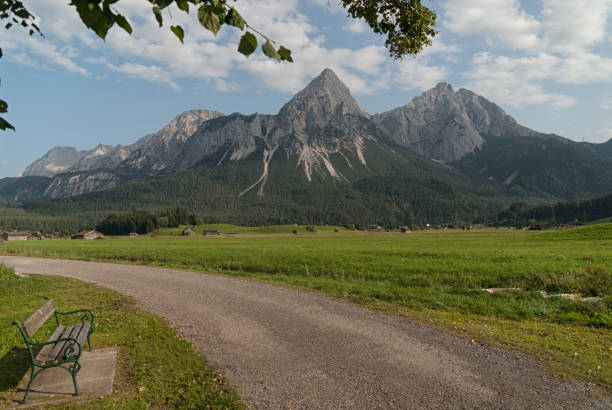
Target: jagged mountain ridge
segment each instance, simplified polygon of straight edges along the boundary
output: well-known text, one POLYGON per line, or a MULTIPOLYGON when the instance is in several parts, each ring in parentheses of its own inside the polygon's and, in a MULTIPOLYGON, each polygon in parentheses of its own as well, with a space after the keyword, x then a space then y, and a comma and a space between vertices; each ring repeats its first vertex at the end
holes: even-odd
MULTIPOLYGON (((241 161, 258 154, 262 170, 244 185, 243 195, 251 191, 264 195, 271 162, 279 156, 295 158, 295 168, 310 181, 319 177, 345 182, 357 174, 353 169, 368 169, 366 146, 369 141, 393 151, 393 144, 405 147, 427 158, 456 167, 479 183, 484 179, 506 187, 517 185, 538 195, 568 195, 567 190, 547 191, 549 170, 537 169, 540 164, 528 164, 530 172, 519 169, 528 163, 521 161, 523 154, 518 148, 496 165, 496 156, 503 155, 489 143, 493 137, 507 138, 511 145, 526 146, 523 142, 530 138, 538 141, 553 138, 570 147, 570 153, 579 148, 576 143, 558 136, 541 134, 520 125, 494 103, 468 90, 462 89, 456 91, 446 82, 416 97, 407 105, 379 114, 371 115, 361 108, 348 89, 332 70, 326 69, 307 86, 282 107, 277 115, 255 114, 249 116, 237 113, 226 116, 216 111, 196 110, 183 113, 157 133, 146 136, 128 148, 130 154, 121 162, 111 160, 97 169, 93 169, 93 161, 77 161, 64 168, 66 173, 56 176, 45 192, 45 197, 58 198, 113 187, 132 180, 146 178, 153 175, 186 170, 214 156, 217 166, 241 161), (516 168, 515 162, 523 164, 516 168)), ((594 195, 593 186, 583 192, 575 177, 570 187, 579 187, 575 195, 594 195)), ((582 179, 598 171, 587 166, 580 169, 582 179)), ((556 161, 553 174, 568 172, 556 161)), ((592 144, 593 155, 605 149, 592 144)), ((56 159, 52 166, 59 169, 56 159)))
POLYGON ((206 120, 223 116, 222 112, 209 110, 191 110, 178 115, 167 125, 155 133, 146 135, 130 145, 107 145, 101 144, 90 150, 78 150, 73 147, 54 147, 42 157, 31 164, 22 172, 22 176, 40 176, 53 177, 59 174, 86 171, 117 168, 125 163, 137 168, 144 168, 150 162, 158 163, 164 160, 166 156, 176 151, 178 146, 183 143, 206 120), (153 162, 150 157, 154 158, 153 162))

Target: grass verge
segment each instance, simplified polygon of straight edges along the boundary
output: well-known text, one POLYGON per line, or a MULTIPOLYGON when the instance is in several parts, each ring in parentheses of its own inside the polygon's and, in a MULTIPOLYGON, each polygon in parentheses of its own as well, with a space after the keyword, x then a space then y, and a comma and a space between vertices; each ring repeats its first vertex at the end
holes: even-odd
MULTIPOLYGON (((187 408, 219 408, 240 409, 245 408, 237 393, 227 382, 219 371, 207 365, 205 359, 194 350, 193 346, 179 336, 166 321, 154 315, 138 310, 133 300, 117 293, 97 286, 71 279, 48 276, 19 277, 10 269, 0 265, 0 365, 0 408, 8 404, 16 390, 18 382, 29 369, 29 359, 23 340, 16 327, 11 325, 12 320, 23 321, 44 302, 43 296, 52 298, 60 309, 65 311, 85 307, 90 308, 96 316, 96 327, 92 337, 93 348, 114 345, 120 346, 114 388, 115 394, 108 397, 71 404, 69 408, 148 408, 152 407, 187 408)), ((51 318, 36 334, 35 339, 45 341, 54 328, 54 322, 51 318)))

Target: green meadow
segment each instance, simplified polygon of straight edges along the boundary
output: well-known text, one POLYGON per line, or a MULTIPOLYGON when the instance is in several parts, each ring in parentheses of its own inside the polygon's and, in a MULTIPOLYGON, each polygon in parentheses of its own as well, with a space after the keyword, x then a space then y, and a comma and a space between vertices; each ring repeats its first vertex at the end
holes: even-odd
POLYGON ((397 232, 334 231, 334 227, 316 227, 314 234, 303 227, 286 226, 266 227, 239 227, 228 225, 196 226, 197 237, 180 237, 180 229, 157 231, 153 235, 134 238, 107 238, 98 241, 52 240, 3 243, 0 247, 1 254, 155 265, 232 275, 310 290, 375 309, 402 316, 482 342, 525 352, 537 358, 550 370, 559 376, 583 379, 608 385, 612 384, 612 253, 612 223, 563 231, 542 232, 495 229, 476 231, 420 231, 404 234, 397 232), (202 237, 203 229, 219 229, 224 235, 202 237), (495 287, 492 293, 482 290, 495 287), (572 295, 570 299, 559 294, 572 295))

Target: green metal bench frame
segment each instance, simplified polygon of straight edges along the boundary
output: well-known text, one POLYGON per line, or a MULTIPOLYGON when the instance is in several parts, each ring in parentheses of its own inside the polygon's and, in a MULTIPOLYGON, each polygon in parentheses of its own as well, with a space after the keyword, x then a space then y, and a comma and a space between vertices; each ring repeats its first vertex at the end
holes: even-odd
MULTIPOLYGON (((19 403, 24 404, 30 392, 30 388, 36 376, 46 369, 56 367, 60 367, 66 370, 71 374, 75 390, 75 396, 79 396, 81 393, 78 388, 76 377, 81 367, 79 360, 82 353, 82 348, 81 343, 76 337, 64 337, 52 338, 60 330, 69 329, 63 327, 60 322, 60 316, 67 316, 77 314, 81 314, 80 319, 81 326, 89 325, 86 337, 90 352, 92 348, 89 336, 93 333, 95 316, 89 309, 81 309, 68 312, 60 312, 56 310, 54 302, 48 298, 44 298, 48 301, 29 317, 20 324, 14 320, 12 324, 17 326, 23 337, 28 351, 31 362, 31 373, 24 397, 19 403), (54 315, 57 327, 55 331, 49 340, 45 342, 35 342, 30 339, 52 314, 54 315), (50 346, 45 349, 51 350, 52 347, 60 347, 57 353, 57 357, 50 363, 45 362, 39 363, 34 353, 33 348, 39 348, 43 349, 46 346, 50 346), (32 326, 28 321, 35 322, 32 326), (58 344, 63 342, 63 346, 58 344)), ((84 335, 78 338, 84 341, 84 335)), ((59 335, 63 336, 60 331, 59 335)))

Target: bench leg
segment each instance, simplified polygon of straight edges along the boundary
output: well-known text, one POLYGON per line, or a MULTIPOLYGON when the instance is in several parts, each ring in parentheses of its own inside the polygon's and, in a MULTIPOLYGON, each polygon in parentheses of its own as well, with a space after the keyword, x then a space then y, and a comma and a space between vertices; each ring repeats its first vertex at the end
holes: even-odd
POLYGON ((79 363, 77 361, 71 368, 70 374, 71 373, 75 390, 75 394, 73 395, 77 396, 81 395, 81 392, 79 391, 77 382, 76 378, 77 374, 81 367, 79 363))
POLYGON ((18 402, 22 403, 20 404, 25 404, 26 401, 29 394, 31 385, 36 377, 40 371, 36 372, 34 367, 32 367, 31 370, 31 375, 30 379, 26 388, 25 394, 22 400, 18 402))
POLYGON ((89 349, 89 351, 92 351, 92 346, 90 340, 90 333, 88 333, 87 338, 88 345, 89 349))

